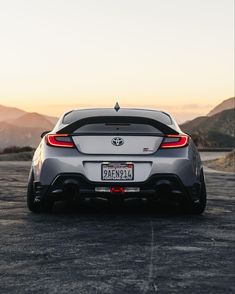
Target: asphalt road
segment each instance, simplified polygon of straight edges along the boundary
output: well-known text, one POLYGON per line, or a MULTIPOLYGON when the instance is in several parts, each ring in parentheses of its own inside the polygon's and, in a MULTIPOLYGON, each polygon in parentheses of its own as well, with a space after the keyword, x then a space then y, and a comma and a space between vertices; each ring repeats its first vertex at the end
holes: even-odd
POLYGON ((159 210, 154 211, 142 206, 130 205, 126 207, 89 206, 85 208, 73 207, 66 204, 58 204, 52 214, 43 214, 39 215, 31 213, 27 210, 25 200, 27 176, 30 163, 20 163, 0 162, 0 293, 110 293, 207 293, 234 293, 235 289, 234 276, 235 267, 234 258, 234 234, 235 188, 234 175, 222 173, 206 173, 206 179, 209 199, 207 211, 201 216, 192 216, 180 215, 177 211, 159 210))

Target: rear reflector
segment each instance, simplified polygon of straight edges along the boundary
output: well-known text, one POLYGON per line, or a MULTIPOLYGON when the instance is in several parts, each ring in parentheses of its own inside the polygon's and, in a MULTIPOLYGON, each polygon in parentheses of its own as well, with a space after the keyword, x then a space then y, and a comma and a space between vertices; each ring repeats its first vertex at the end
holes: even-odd
POLYGON ((47 145, 54 147, 67 148, 75 148, 75 145, 70 135, 66 134, 49 134, 45 137, 47 145))
POLYGON ((140 188, 138 187, 126 187, 125 190, 125 192, 129 193, 130 192, 140 192, 140 188))
POLYGON ((110 188, 108 187, 96 187, 95 190, 95 192, 99 192, 103 193, 108 192, 109 193, 110 192, 110 188))
POLYGON ((125 191, 123 187, 111 187, 110 190, 111 193, 124 193, 125 191))
POLYGON ((186 147, 188 144, 189 140, 189 136, 187 135, 169 135, 165 136, 161 145, 160 146, 161 149, 174 148, 179 148, 186 147))

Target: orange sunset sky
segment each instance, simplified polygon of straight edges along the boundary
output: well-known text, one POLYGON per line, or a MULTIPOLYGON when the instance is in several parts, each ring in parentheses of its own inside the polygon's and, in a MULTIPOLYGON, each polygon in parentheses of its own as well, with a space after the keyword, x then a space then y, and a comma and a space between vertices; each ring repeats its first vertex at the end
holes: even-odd
POLYGON ((18 107, 28 111, 33 111, 56 116, 71 108, 108 106, 113 107, 117 100, 121 106, 130 106, 162 109, 173 113, 179 122, 201 115, 207 114, 211 108, 225 99, 234 96, 234 0, 83 0, 0 0, 0 34, 1 38, 0 55, 0 104, 18 107))

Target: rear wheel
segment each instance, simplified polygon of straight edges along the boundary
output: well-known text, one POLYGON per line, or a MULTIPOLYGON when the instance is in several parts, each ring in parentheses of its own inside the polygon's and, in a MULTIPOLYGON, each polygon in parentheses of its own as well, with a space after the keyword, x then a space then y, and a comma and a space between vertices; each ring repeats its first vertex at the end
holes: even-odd
POLYGON ((36 213, 45 212, 50 212, 52 209, 54 204, 52 200, 46 199, 40 201, 36 201, 36 196, 34 186, 34 176, 33 171, 31 171, 28 183, 27 194, 27 206, 29 210, 36 213))
POLYGON ((204 177, 203 170, 201 171, 200 180, 200 188, 199 201, 197 202, 193 202, 191 199, 190 203, 187 203, 187 205, 183 207, 186 212, 193 214, 202 214, 204 211, 206 207, 207 199, 207 195, 205 182, 204 177))

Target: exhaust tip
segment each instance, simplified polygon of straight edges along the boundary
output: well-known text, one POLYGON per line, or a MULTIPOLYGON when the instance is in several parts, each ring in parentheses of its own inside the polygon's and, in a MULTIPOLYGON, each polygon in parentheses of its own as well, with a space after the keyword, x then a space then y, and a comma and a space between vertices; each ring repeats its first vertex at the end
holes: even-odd
POLYGON ((79 182, 73 179, 66 179, 63 184, 63 190, 65 193, 66 194, 73 197, 77 196, 79 193, 79 182))
POLYGON ((173 189, 172 190, 172 185, 170 181, 166 180, 161 180, 157 182, 156 185, 156 192, 159 193, 157 192, 164 194, 171 194, 173 189))
POLYGON ((71 179, 66 179, 63 184, 67 186, 68 185, 74 185, 79 186, 79 184, 77 180, 71 179))

